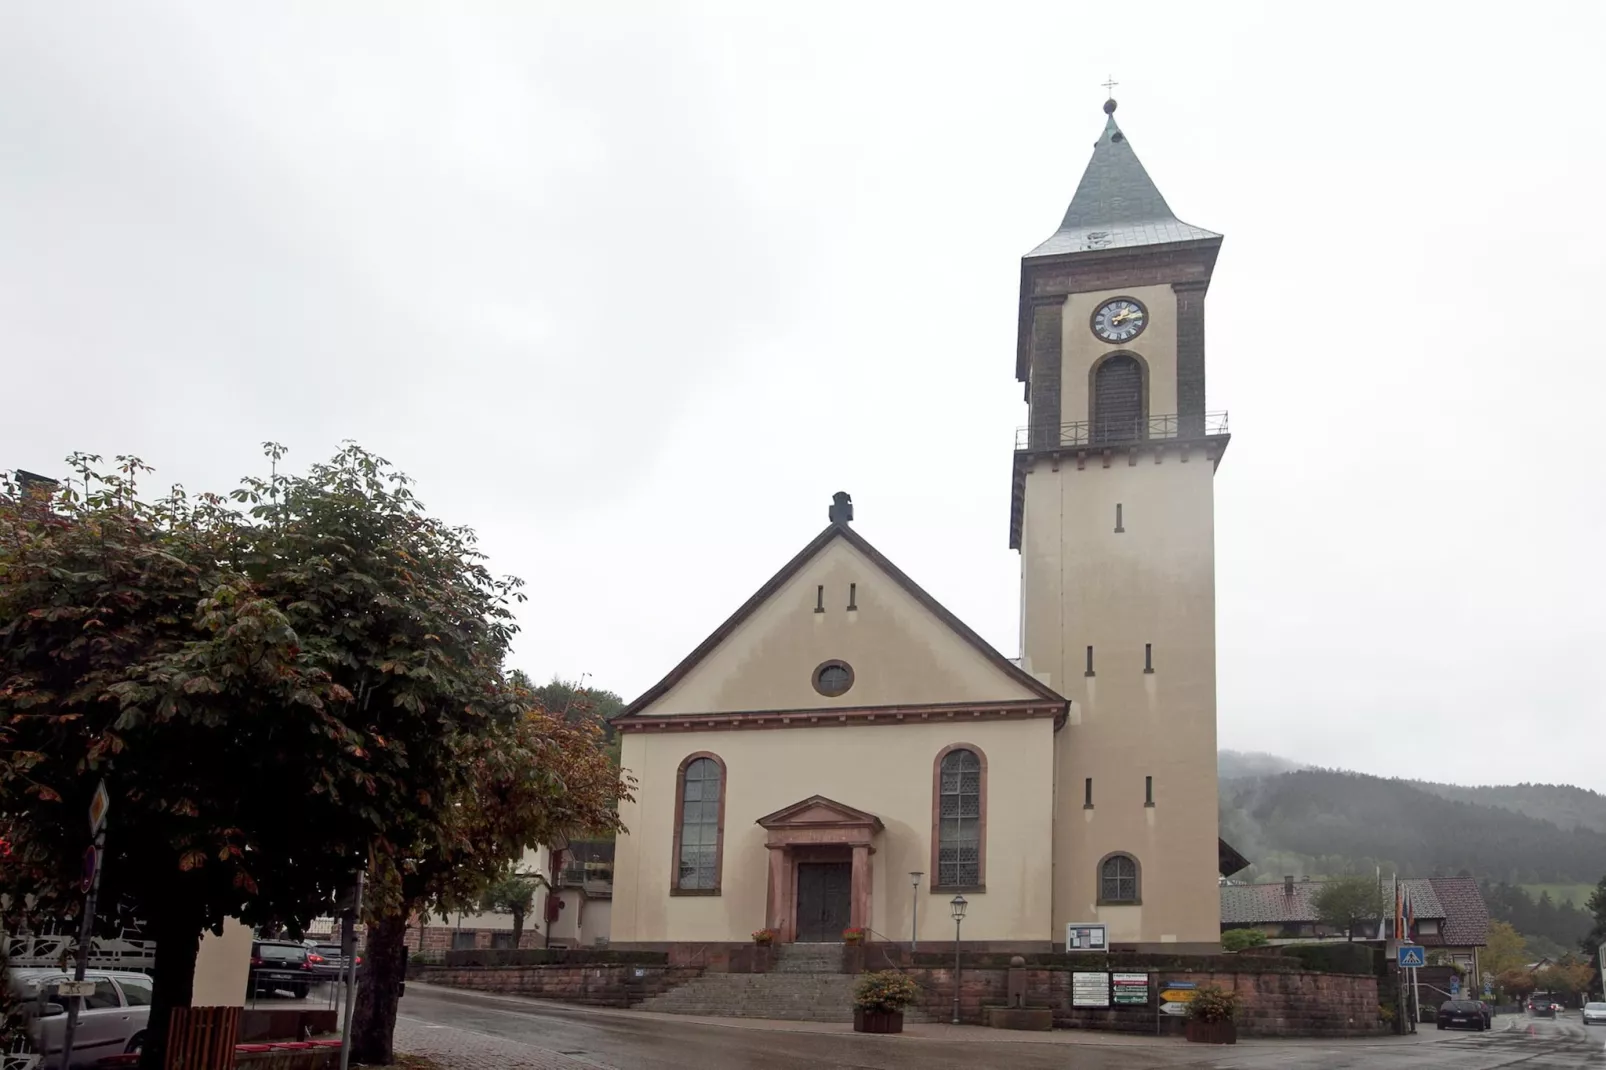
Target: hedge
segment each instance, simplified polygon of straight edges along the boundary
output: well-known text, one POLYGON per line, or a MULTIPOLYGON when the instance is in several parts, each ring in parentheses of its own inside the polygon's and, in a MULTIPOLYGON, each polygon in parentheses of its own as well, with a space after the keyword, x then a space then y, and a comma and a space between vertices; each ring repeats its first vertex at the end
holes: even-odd
MULTIPOLYGON (((1129 952, 1103 954, 1080 952, 1027 953, 1021 956, 1027 966, 1035 969, 1086 971, 1152 971, 1244 973, 1298 973, 1303 972, 1374 975, 1375 950, 1360 944, 1325 944, 1256 948, 1252 954, 1188 955, 1129 952)), ((1008 968, 1014 953, 966 952, 962 955, 963 968, 1008 968)), ((904 957, 913 966, 939 969, 953 965, 953 952, 919 952, 904 957)))
POLYGON ((448 950, 444 956, 444 965, 449 968, 478 967, 513 967, 551 965, 668 965, 668 955, 664 952, 601 949, 596 948, 546 948, 542 949, 462 949, 448 950))

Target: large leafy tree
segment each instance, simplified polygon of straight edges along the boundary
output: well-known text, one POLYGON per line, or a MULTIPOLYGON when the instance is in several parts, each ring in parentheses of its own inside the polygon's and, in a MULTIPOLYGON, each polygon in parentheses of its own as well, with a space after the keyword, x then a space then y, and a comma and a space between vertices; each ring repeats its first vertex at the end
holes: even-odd
POLYGON ((533 909, 537 889, 545 884, 544 876, 520 873, 515 870, 493 881, 481 896, 480 907, 483 911, 511 914, 513 923, 512 941, 514 949, 520 946, 526 918, 533 909))
POLYGON ((519 677, 498 690, 492 723, 486 733, 452 739, 454 762, 466 777, 448 799, 445 822, 413 827, 417 838, 401 854, 404 863, 383 877, 366 931, 367 970, 354 1007, 353 1057, 367 1064, 390 1063, 399 989, 405 965, 405 930, 410 918, 478 906, 492 883, 529 848, 580 835, 611 833, 619 828, 617 806, 630 789, 604 751, 600 726, 585 720, 572 720, 544 709, 519 677))
POLYGON ((1573 997, 1589 991, 1595 977, 1595 966, 1570 954, 1561 961, 1545 966, 1536 972, 1536 984, 1540 990, 1569 997, 1573 997))
POLYGON ((1520 1001, 1538 988, 1533 972, 1524 967, 1517 967, 1501 971, 1496 978, 1496 986, 1508 996, 1520 1001))
POLYGON ((0 494, 0 837, 10 841, 14 863, 0 871, 0 892, 43 913, 71 914, 78 858, 88 840, 84 812, 96 782, 104 777, 113 798, 102 887, 106 903, 126 903, 149 923, 157 943, 156 992, 143 1066, 161 1066, 168 1010, 188 1002, 200 932, 228 917, 298 930, 365 866, 384 885, 405 865, 404 850, 452 820, 450 801, 463 776, 450 741, 485 733, 493 718, 516 583, 490 577, 469 533, 429 518, 400 475, 381 459, 350 445, 305 476, 250 480, 231 497, 170 495, 147 503, 136 491, 142 464, 122 457, 116 473, 97 474, 95 457, 74 459, 85 493, 63 492, 52 501, 11 488, 0 494))
POLYGON ((1314 898, 1313 905, 1321 922, 1331 927, 1343 930, 1348 940, 1353 940, 1357 928, 1368 923, 1376 923, 1384 911, 1384 897, 1375 879, 1367 876, 1348 876, 1326 882, 1314 898))
POLYGON ((1499 975, 1511 970, 1523 968, 1529 960, 1526 943, 1522 936, 1511 924, 1501 921, 1492 921, 1489 926, 1487 944, 1481 957, 1481 965, 1484 972, 1499 975))
POLYGON ((1606 944, 1606 876, 1603 876, 1585 904, 1585 909, 1590 916, 1592 926, 1580 941, 1580 948, 1590 960, 1598 961, 1599 949, 1606 944))
POLYGON ((588 687, 582 682, 567 681, 555 676, 549 683, 532 688, 537 701, 546 709, 569 720, 591 720, 597 722, 612 736, 611 721, 625 706, 625 702, 618 694, 608 690, 588 687))

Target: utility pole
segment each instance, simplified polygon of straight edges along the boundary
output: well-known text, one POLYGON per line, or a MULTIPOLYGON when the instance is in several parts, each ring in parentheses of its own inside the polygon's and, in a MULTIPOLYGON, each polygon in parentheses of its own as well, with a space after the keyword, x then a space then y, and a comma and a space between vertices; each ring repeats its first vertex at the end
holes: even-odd
POLYGON ((358 870, 353 906, 343 919, 342 952, 346 960, 345 1003, 343 1018, 340 1070, 348 1070, 350 1064, 352 1024, 357 972, 356 957, 356 925, 361 916, 365 877, 365 871, 358 870))
POLYGON ((63 1041, 62 1066, 71 1066, 74 1040, 83 999, 88 956, 91 943, 101 877, 101 868, 105 839, 105 822, 109 807, 109 796, 103 779, 98 783, 89 808, 89 818, 93 844, 86 853, 83 886, 85 900, 77 948, 73 983, 70 992, 63 1041))

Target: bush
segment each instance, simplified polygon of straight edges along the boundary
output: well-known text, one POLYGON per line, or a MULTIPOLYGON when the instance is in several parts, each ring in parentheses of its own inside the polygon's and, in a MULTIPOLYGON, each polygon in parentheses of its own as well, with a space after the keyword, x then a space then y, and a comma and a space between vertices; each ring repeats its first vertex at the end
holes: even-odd
POLYGON ((1263 931, 1256 929, 1234 929, 1223 933, 1221 940, 1224 950, 1228 952, 1238 952, 1249 948, 1262 947, 1268 945, 1268 939, 1263 931))
POLYGON ((1282 947, 1282 954, 1297 961, 1305 969, 1312 972, 1376 975, 1379 952, 1364 944, 1343 942, 1326 944, 1286 945, 1282 947))
POLYGON ((453 968, 476 967, 519 967, 549 965, 666 965, 669 957, 664 952, 630 951, 593 948, 551 948, 547 949, 457 949, 446 951, 443 957, 445 966, 453 968))
POLYGON ((1224 989, 1219 986, 1211 984, 1202 986, 1195 991, 1193 1000, 1188 1004, 1188 1017, 1193 1020, 1208 1023, 1232 1021, 1237 1011, 1241 1000, 1236 992, 1224 989))
POLYGON ((854 1006, 862 1010, 881 1012, 900 1012, 919 997, 919 989, 915 982, 900 971, 888 970, 864 974, 855 988, 854 1006))

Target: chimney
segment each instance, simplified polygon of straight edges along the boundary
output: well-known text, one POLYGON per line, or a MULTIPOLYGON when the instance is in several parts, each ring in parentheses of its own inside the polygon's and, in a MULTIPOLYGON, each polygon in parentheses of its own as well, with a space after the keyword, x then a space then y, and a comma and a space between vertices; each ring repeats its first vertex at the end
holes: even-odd
POLYGON ((835 524, 845 524, 853 521, 853 508, 850 495, 846 492, 838 492, 833 495, 833 503, 829 509, 828 516, 830 521, 835 524))
POLYGON ((1295 876, 1291 875, 1285 875, 1284 882, 1284 891, 1286 896, 1292 896, 1294 893, 1295 876))
POLYGON ((60 484, 57 480, 25 470, 17 469, 14 474, 18 488, 25 496, 32 492, 36 492, 48 496, 52 495, 60 484))

